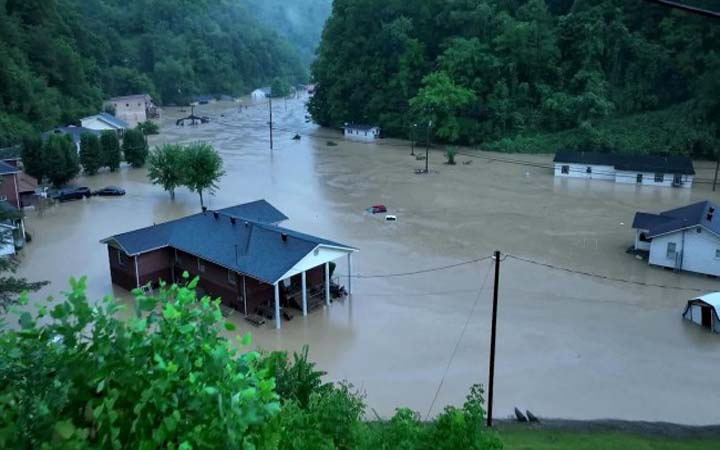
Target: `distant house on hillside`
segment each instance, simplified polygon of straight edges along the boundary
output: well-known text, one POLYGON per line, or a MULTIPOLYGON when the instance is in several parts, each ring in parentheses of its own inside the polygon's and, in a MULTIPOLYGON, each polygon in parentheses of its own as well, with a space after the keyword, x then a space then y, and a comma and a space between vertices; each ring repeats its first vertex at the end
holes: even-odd
POLYGON ((708 200, 657 214, 638 212, 635 216, 632 226, 636 233, 634 249, 641 252, 647 252, 649 264, 668 268, 716 276, 720 276, 720 211, 716 205, 708 200))
POLYGON ((330 305, 330 280, 331 262, 347 256, 349 272, 351 255, 356 249, 330 240, 301 233, 278 226, 288 218, 264 199, 215 211, 205 211, 179 219, 108 237, 100 242, 107 245, 112 282, 129 290, 150 284, 155 285, 161 280, 168 282, 177 281, 184 272, 200 277, 199 288, 214 298, 220 297, 223 305, 238 310, 247 316, 264 315, 270 310, 279 329, 281 306, 290 305, 299 297, 304 315, 310 303, 330 305))
POLYGON ((251 93, 251 98, 255 101, 262 101, 268 98, 272 93, 272 91, 270 87, 262 87, 255 90, 251 93))
POLYGON ((380 137, 381 130, 378 126, 363 124, 345 124, 344 131, 344 136, 347 138, 353 139, 372 140, 380 137))
POLYGON ((568 151, 558 151, 554 159, 554 171, 555 177, 581 178, 611 181, 618 183, 670 187, 678 187, 691 188, 695 172, 692 161, 687 157, 679 155, 626 155, 611 153, 568 151))
POLYGON ((114 108, 115 116, 127 123, 130 127, 134 127, 139 123, 147 121, 150 118, 155 118, 159 117, 159 111, 153 102, 149 94, 139 94, 112 98, 105 105, 114 108))
POLYGON ((121 137, 129 127, 128 123, 108 113, 103 112, 101 113, 81 119, 81 126, 96 131, 104 131, 108 130, 116 132, 121 137))
POLYGON ((57 134, 64 134, 70 136, 77 149, 78 153, 80 151, 80 147, 81 135, 85 133, 94 134, 92 135, 100 136, 101 132, 97 130, 93 130, 88 128, 73 126, 69 126, 65 127, 59 127, 41 134, 41 137, 44 141, 48 139, 50 135, 57 134))

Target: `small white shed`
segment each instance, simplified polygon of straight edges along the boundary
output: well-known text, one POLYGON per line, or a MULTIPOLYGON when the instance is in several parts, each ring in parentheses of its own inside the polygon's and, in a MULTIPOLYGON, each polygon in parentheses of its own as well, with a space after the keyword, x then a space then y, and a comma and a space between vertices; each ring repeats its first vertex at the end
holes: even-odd
POLYGON ((364 124, 351 124, 345 124, 344 131, 344 135, 346 138, 368 140, 372 140, 380 137, 381 131, 380 127, 372 125, 364 124))
POLYGON ((688 301, 687 305, 683 313, 683 318, 693 322, 716 333, 720 333, 720 316, 717 314, 720 309, 720 292, 715 292, 698 297, 688 301))

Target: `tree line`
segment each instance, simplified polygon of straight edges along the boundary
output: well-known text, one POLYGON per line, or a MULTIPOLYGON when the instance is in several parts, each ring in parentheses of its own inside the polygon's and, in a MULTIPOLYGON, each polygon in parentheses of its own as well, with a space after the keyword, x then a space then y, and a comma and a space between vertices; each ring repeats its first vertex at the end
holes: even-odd
POLYGON ((0 103, 0 147, 15 145, 26 135, 75 122, 85 115, 97 113, 104 99, 110 96, 148 92, 158 104, 186 104, 194 94, 244 94, 278 76, 289 79, 292 83, 306 81, 307 69, 294 49, 266 25, 256 19, 255 12, 242 2, 214 0, 1 0, 0 5, 0 103))
MULTIPOLYGON (((398 0, 336 0, 326 25, 312 74, 318 86, 309 106, 313 119, 323 126, 340 126, 346 122, 371 122, 382 126, 386 135, 412 138, 429 128, 433 137, 444 142, 480 145, 577 129, 574 145, 622 147, 651 133, 649 129, 629 127, 618 134, 604 133, 604 121, 682 106, 691 116, 683 117, 645 152, 678 152, 697 155, 711 154, 717 145, 720 75, 720 54, 713 50, 720 38, 720 27, 712 19, 680 13, 642 0, 457 0, 419 0, 415 3, 398 0)), ((698 0, 696 4, 713 8, 717 2, 698 0)))

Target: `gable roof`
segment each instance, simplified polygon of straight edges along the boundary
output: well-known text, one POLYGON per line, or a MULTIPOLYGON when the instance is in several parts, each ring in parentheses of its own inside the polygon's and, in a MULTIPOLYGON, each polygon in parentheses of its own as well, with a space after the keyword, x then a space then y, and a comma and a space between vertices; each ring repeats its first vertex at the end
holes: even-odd
POLYGON ((120 129, 128 129, 130 125, 126 122, 106 112, 102 112, 97 115, 98 119, 102 120, 110 125, 120 129))
POLYGON ((89 133, 98 136, 102 133, 96 130, 92 130, 87 128, 75 126, 68 126, 66 127, 60 127, 44 132, 41 136, 43 140, 47 140, 50 135, 55 134, 64 134, 69 135, 74 143, 76 144, 80 142, 82 133, 89 133))
POLYGON ((360 124, 350 123, 345 125, 345 129, 355 129, 364 131, 368 131, 375 128, 380 128, 376 126, 368 124, 360 124))
POLYGON ((0 160, 17 160, 21 159, 22 149, 20 145, 10 146, 11 147, 0 148, 0 160))
POLYGON ((618 170, 627 171, 633 171, 651 173, 667 173, 693 175, 695 174, 693 163, 688 157, 680 155, 627 155, 614 153, 592 152, 572 151, 562 150, 557 152, 553 161, 556 163, 566 163, 613 166, 618 170))
POLYGON ((141 99, 145 101, 151 101, 151 98, 149 94, 145 93, 146 94, 137 94, 122 96, 114 97, 109 99, 110 102, 125 101, 130 100, 141 99))
POLYGON ((3 161, 0 161, 0 175, 7 175, 20 172, 19 171, 19 169, 3 161))
POLYGON ((339 243, 287 229, 262 220, 250 220, 250 216, 268 220, 287 218, 263 200, 212 212, 207 211, 169 222, 113 236, 100 242, 117 245, 131 257, 165 247, 170 247, 183 251, 232 270, 271 284, 276 282, 301 260, 319 246, 326 246, 351 251, 356 249, 339 243))
POLYGON ((640 212, 636 214, 633 224, 633 228, 638 229, 647 229, 649 238, 674 232, 692 227, 701 226, 720 236, 720 211, 716 205, 708 200, 696 203, 656 214, 642 213, 640 212))

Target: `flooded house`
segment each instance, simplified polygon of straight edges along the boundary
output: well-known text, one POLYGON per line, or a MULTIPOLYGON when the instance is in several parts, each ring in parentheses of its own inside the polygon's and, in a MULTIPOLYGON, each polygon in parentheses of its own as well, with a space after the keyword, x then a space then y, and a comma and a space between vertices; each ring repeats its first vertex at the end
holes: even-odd
POLYGON ((87 128, 70 125, 66 127, 59 127, 40 134, 43 141, 47 140, 51 135, 56 134, 65 135, 69 136, 76 148, 79 154, 80 149, 81 135, 85 133, 91 134, 95 135, 99 137, 101 133, 100 131, 87 128))
POLYGON ((307 314, 310 297, 321 298, 328 306, 330 301, 331 262, 346 256, 350 268, 351 254, 358 250, 349 246, 278 226, 288 218, 264 199, 215 211, 205 210, 198 214, 109 237, 100 242, 108 245, 109 264, 112 282, 128 290, 147 285, 157 285, 160 280, 175 282, 186 272, 192 277, 199 276, 199 288, 210 296, 222 298, 222 304, 250 317, 268 310, 273 311, 276 327, 280 328, 281 306, 295 296, 299 299, 303 315, 307 314))
POLYGON ((640 212, 636 213, 632 226, 636 233, 634 250, 647 253, 649 264, 680 271, 686 271, 715 276, 720 276, 720 213, 716 204, 709 201, 705 201, 655 214, 640 212))
POLYGON ((134 127, 139 123, 145 122, 150 118, 157 118, 159 115, 159 111, 153 102, 149 94, 138 94, 111 98, 106 103, 106 107, 109 106, 114 110, 114 116, 130 125, 130 127, 134 127))
POLYGON ((377 126, 373 125, 363 124, 346 123, 344 127, 344 136, 347 138, 354 139, 373 140, 380 137, 381 132, 381 128, 377 126))
POLYGON ((128 123, 106 112, 103 112, 98 114, 82 118, 81 121, 81 126, 88 129, 102 132, 103 131, 114 131, 120 138, 129 127, 128 123))
POLYGON ((554 177, 569 178, 582 178, 586 179, 610 181, 617 183, 667 187, 691 188, 695 172, 692 161, 687 157, 680 155, 627 155, 615 153, 572 151, 563 150, 556 153, 554 160, 554 177))
POLYGON ((255 101, 262 101, 267 99, 272 93, 272 91, 270 87, 263 87, 256 89, 250 94, 251 98, 255 101))

